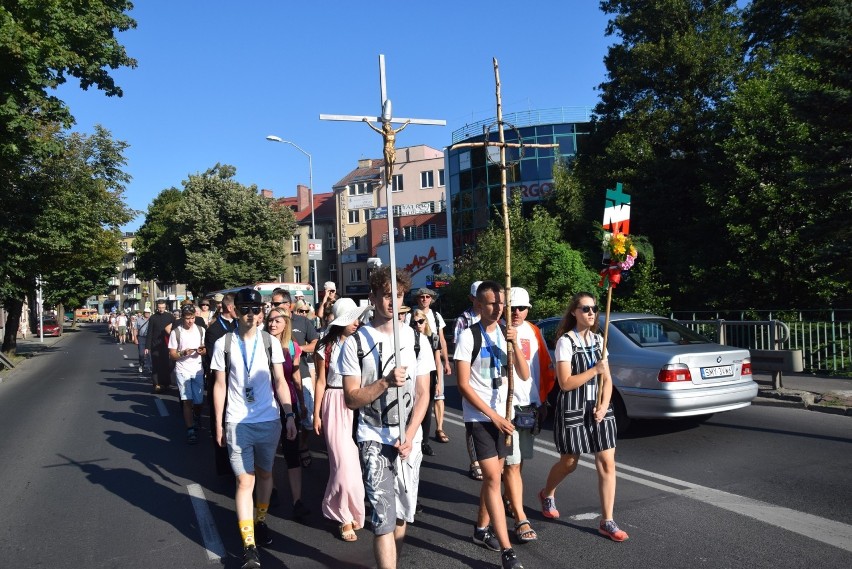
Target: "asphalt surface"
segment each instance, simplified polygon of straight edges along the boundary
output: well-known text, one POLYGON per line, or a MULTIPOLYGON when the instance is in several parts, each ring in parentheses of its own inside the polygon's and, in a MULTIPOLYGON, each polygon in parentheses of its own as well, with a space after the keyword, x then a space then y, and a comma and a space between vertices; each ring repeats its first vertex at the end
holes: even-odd
MULTIPOLYGON (((205 431, 199 445, 187 446, 175 393, 151 396, 149 381, 134 370, 135 345, 118 346, 106 335, 104 325, 86 325, 58 340, 46 340, 44 349, 12 371, 0 372, 0 512, 0 566, 67 567, 239 567, 240 544, 233 507, 233 478, 214 474, 211 442, 205 431)), ((852 562, 852 418, 789 408, 755 406, 714 416, 705 422, 642 421, 620 436, 617 454, 619 474, 615 517, 632 538, 618 545, 597 535, 598 496, 592 461, 587 457, 557 492, 560 520, 544 520, 535 497, 556 457, 549 430, 537 438, 535 458, 524 465, 526 512, 540 538, 536 543, 514 546, 526 567, 844 567, 852 562)), ((437 455, 423 460, 420 493, 423 510, 409 530, 399 567, 496 567, 500 557, 470 542, 480 485, 468 478, 458 395, 451 377, 447 387, 449 444, 431 443, 437 455)), ((312 439, 313 464, 304 474, 304 500, 314 512, 301 524, 290 519, 289 495, 282 457, 276 462, 276 483, 281 490, 281 504, 270 512, 274 544, 261 554, 264 568, 373 567, 370 533, 359 530, 357 543, 343 543, 336 535, 336 527, 322 519, 319 508, 327 476, 327 460, 321 441, 312 439)))

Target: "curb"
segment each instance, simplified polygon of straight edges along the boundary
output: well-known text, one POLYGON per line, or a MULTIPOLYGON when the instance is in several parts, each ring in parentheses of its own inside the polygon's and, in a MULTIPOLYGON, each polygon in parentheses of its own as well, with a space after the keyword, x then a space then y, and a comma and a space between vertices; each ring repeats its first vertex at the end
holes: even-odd
POLYGON ((852 406, 842 405, 828 405, 819 403, 825 397, 820 394, 804 391, 783 390, 782 392, 770 390, 760 392, 758 396, 752 401, 753 405, 793 408, 797 408, 836 415, 843 415, 852 417, 852 406))

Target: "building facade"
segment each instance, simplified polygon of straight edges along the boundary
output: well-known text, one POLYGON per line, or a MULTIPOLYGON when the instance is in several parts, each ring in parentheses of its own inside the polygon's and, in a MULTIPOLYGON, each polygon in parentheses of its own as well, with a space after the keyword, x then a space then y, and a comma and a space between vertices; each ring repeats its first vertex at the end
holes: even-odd
MULTIPOLYGON (((530 209, 552 190, 554 162, 559 159, 569 162, 581 151, 589 133, 590 108, 559 108, 515 113, 504 115, 505 141, 558 145, 553 148, 508 148, 506 154, 507 168, 507 188, 510 195, 515 189, 520 190, 525 210, 530 209)), ((468 244, 472 244, 480 232, 487 228, 497 207, 498 212, 502 201, 498 150, 492 146, 488 151, 483 147, 449 149, 447 159, 449 200, 451 213, 450 220, 453 256, 459 256, 468 244)), ((490 119, 467 125, 453 132, 452 144, 483 142, 487 137, 491 141, 497 141, 496 119, 490 119), (483 131, 490 128, 487 135, 483 131)))
MULTIPOLYGON (((333 186, 337 214, 339 242, 338 247, 340 264, 339 281, 343 295, 354 298, 365 298, 369 291, 369 269, 377 263, 369 260, 384 257, 383 263, 389 262, 387 213, 388 207, 383 181, 384 161, 379 159, 361 159, 357 167, 333 186)), ((422 246, 430 242, 446 257, 447 230, 446 215, 445 161, 443 152, 424 145, 397 148, 392 181, 392 197, 395 240, 397 244, 397 263, 400 268, 408 265, 408 252, 400 249, 401 244, 419 241, 422 246)))
MULTIPOLYGON (((314 290, 321 289, 324 282, 331 281, 338 283, 338 258, 336 232, 336 213, 333 192, 313 194, 313 208, 311 204, 311 190, 306 186, 298 184, 296 197, 280 198, 279 203, 292 209, 297 221, 297 229, 293 236, 283 245, 284 249, 285 274, 280 277, 280 282, 309 283, 314 286, 314 290), (314 261, 310 258, 310 245, 312 221, 316 231, 315 239, 320 241, 318 253, 314 248, 314 256, 321 255, 321 259, 314 261)), ((268 192, 270 198, 272 193, 264 189, 264 196, 268 192)))

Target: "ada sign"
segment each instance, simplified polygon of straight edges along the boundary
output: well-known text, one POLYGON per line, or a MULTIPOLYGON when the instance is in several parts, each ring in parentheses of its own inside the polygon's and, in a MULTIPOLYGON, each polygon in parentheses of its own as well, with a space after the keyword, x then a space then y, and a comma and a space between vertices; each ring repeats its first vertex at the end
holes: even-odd
POLYGON ((308 239, 308 260, 322 260, 322 239, 308 239))

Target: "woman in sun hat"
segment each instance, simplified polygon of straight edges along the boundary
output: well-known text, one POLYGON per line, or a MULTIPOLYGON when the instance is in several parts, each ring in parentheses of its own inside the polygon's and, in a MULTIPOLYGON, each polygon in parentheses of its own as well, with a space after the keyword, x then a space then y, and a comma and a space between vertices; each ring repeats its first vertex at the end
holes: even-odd
POLYGON ((364 503, 364 490, 358 449, 353 439, 353 412, 345 403, 343 391, 343 378, 338 369, 337 363, 344 341, 357 330, 360 318, 365 309, 357 307, 352 299, 344 298, 336 301, 331 310, 334 318, 329 324, 327 333, 318 342, 315 354, 317 359, 317 375, 314 414, 314 429, 317 435, 323 434, 327 443, 329 463, 329 478, 322 503, 323 516, 339 522, 341 540, 348 541, 358 540, 354 531, 363 527, 365 514, 364 503))

